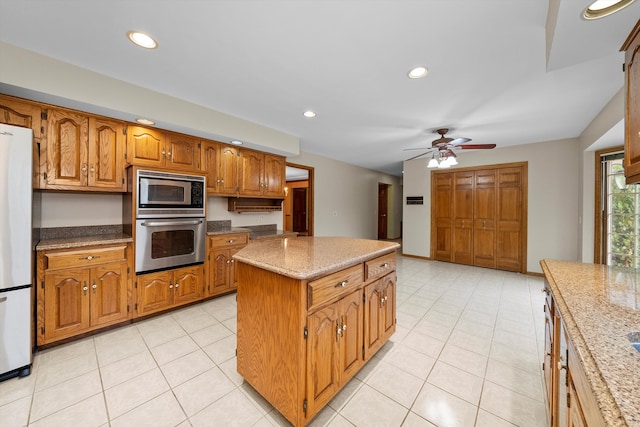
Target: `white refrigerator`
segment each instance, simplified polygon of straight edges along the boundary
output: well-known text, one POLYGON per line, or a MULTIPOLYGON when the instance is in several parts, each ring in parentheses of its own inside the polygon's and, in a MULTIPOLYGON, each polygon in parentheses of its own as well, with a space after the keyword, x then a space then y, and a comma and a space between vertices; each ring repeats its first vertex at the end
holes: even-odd
POLYGON ((32 339, 33 317, 32 288, 34 281, 34 245, 33 216, 32 166, 33 148, 33 135, 30 129, 0 124, 0 381, 13 377, 29 375, 32 362, 32 339))

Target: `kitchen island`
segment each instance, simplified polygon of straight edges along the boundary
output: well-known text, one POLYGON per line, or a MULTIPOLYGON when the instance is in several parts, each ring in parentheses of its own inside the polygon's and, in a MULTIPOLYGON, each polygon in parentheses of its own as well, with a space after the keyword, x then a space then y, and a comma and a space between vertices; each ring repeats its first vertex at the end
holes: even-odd
POLYGON ((399 247, 398 243, 338 237, 299 237, 253 242, 234 255, 237 266, 238 291, 237 296, 237 369, 241 376, 295 426, 305 426, 382 346, 395 331, 396 252, 399 247))
POLYGON ((548 260, 542 260, 541 264, 546 280, 547 301, 545 305, 546 322, 544 370, 551 425, 573 425, 640 426, 640 353, 631 345, 634 338, 633 332, 640 332, 640 278, 638 270, 615 268, 602 265, 548 260))

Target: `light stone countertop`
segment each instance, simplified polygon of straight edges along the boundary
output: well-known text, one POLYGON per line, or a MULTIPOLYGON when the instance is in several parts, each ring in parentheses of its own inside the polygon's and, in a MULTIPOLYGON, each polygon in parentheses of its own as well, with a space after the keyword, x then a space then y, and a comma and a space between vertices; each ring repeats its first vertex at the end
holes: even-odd
POLYGON ((60 249, 80 248, 82 247, 104 245, 113 244, 128 243, 133 242, 132 236, 125 234, 109 234, 105 235, 82 236, 72 237, 68 237, 40 240, 36 247, 37 251, 60 249))
POLYGON ((250 230, 246 228, 230 227, 231 228, 226 228, 211 230, 207 230, 207 235, 220 235, 238 233, 250 233, 250 230))
POLYGON ((640 270, 615 268, 597 264, 589 264, 551 260, 542 260, 541 265, 552 292, 567 332, 581 359, 581 363, 607 425, 616 426, 640 426, 640 353, 632 347, 627 335, 640 330, 640 270))
POLYGON ((341 237, 296 237, 294 238, 272 239, 253 241, 233 256, 235 260, 296 279, 305 280, 314 278, 346 268, 355 264, 396 250, 401 246, 397 243, 382 241, 341 237))

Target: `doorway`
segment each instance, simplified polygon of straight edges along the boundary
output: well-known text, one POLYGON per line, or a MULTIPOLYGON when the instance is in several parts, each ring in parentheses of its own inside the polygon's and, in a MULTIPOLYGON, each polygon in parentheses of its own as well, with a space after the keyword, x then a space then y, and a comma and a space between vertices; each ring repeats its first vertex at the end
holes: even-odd
POLYGON ((389 184, 379 183, 378 186, 378 239, 383 240, 388 238, 388 214, 389 192, 389 184))
POLYGON ((313 192, 314 168, 296 164, 286 163, 286 172, 285 197, 283 208, 283 227, 285 231, 297 232, 301 236, 313 236, 313 192))

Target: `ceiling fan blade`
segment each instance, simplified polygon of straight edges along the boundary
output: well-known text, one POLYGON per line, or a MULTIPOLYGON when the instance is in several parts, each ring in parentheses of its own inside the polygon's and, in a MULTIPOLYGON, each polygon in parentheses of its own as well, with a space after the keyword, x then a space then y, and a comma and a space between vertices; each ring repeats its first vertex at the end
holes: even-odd
POLYGON ((472 140, 469 138, 461 137, 453 139, 450 143, 452 145, 457 145, 466 143, 472 140))
POLYGON ((468 145, 462 145, 455 148, 466 149, 464 150, 471 149, 492 149, 496 147, 496 144, 472 144, 468 145))
POLYGON ((423 153, 418 155, 405 160, 406 161, 412 160, 417 158, 421 157, 430 153, 430 151, 427 151, 423 153))
POLYGON ((418 148, 408 148, 402 150, 404 151, 421 150, 428 150, 431 148, 427 147, 422 147, 418 148))

